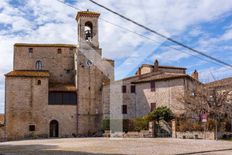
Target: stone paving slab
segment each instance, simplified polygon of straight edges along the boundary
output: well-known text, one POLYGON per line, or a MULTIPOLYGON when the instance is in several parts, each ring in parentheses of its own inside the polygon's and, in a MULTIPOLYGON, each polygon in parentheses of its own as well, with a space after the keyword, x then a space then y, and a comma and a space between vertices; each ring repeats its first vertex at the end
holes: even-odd
POLYGON ((0 143, 0 155, 13 155, 17 154, 28 155, 48 155, 52 154, 65 155, 109 155, 113 154, 118 155, 157 155, 167 155, 174 154, 179 155, 183 154, 196 155, 232 155, 232 142, 224 141, 197 140, 180 139, 161 138, 71 138, 67 139, 53 139, 31 140, 16 141, 0 143))

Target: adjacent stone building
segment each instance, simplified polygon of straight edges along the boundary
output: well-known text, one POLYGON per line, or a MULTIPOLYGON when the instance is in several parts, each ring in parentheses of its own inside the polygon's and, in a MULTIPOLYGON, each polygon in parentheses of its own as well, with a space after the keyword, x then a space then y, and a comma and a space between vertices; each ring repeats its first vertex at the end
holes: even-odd
MULTIPOLYGON (((229 94, 225 96, 226 100, 225 100, 226 102, 222 105, 221 109, 225 115, 226 116, 230 118, 231 120, 231 131, 232 129, 232 78, 230 77, 231 78, 226 78, 219 80, 218 80, 205 84, 205 88, 206 86, 211 92, 212 93, 219 92, 224 93, 222 92, 227 93, 229 94)), ((219 95, 220 98, 221 96, 223 100, 223 96, 222 95, 219 95)))
POLYGON ((78 33, 78 39, 79 45, 63 44, 34 44, 16 43, 14 46, 14 59, 13 70, 5 75, 6 79, 5 86, 5 118, 4 129, 5 133, 4 137, 7 139, 20 139, 30 137, 62 137, 94 135, 100 130, 100 123, 103 115, 102 104, 102 82, 110 79, 108 77, 113 78, 113 75, 109 76, 108 74, 113 73, 113 69, 114 61, 107 59, 103 59, 101 49, 98 42, 98 23, 99 13, 87 11, 83 11, 77 13, 78 33))
POLYGON ((103 90, 104 98, 103 96, 104 113, 104 117, 108 118, 113 115, 114 119, 121 118, 126 119, 130 119, 139 117, 143 116, 152 111, 157 107, 166 106, 170 108, 176 115, 180 115, 184 112, 184 108, 182 104, 178 101, 178 96, 185 93, 186 90, 190 90, 198 83, 198 74, 196 70, 190 77, 186 72, 186 68, 177 67, 169 66, 163 66, 159 65, 158 61, 156 60, 153 65, 145 64, 141 65, 135 75, 121 80, 110 83, 106 83, 103 90), (104 95, 110 93, 113 95, 104 95))

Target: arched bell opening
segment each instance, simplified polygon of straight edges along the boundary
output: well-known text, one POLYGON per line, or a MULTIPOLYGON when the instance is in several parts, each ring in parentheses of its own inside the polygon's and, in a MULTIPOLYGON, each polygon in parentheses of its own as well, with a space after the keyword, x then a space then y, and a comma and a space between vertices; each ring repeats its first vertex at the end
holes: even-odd
POLYGON ((93 24, 89 21, 85 23, 85 29, 84 27, 85 35, 85 40, 88 41, 92 41, 93 35, 93 24))

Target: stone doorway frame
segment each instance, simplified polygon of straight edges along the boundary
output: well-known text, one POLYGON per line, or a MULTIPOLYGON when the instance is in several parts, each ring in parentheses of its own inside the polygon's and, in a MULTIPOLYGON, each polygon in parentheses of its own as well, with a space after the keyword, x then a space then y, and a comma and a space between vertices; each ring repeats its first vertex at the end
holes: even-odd
POLYGON ((56 120, 51 120, 49 124, 49 137, 52 138, 59 137, 59 122, 56 120))

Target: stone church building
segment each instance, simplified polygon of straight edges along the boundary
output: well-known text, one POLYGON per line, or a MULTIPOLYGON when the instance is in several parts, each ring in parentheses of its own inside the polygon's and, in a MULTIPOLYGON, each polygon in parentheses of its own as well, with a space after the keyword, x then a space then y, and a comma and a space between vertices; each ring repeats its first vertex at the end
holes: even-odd
POLYGON ((102 53, 98 41, 98 23, 99 13, 86 11, 78 12, 76 19, 78 24, 78 39, 79 45, 63 44, 32 44, 16 43, 14 46, 14 59, 13 70, 5 75, 5 137, 8 139, 17 139, 31 137, 66 137, 82 135, 89 136, 94 134, 99 130, 101 119, 103 114, 102 107, 102 82, 109 80, 103 70, 109 71, 110 69, 106 69, 104 63, 114 65, 112 60, 100 58, 102 53), (96 60, 100 67, 93 65, 96 60))
POLYGON ((5 75, 5 120, 4 125, 0 130, 0 135, 4 135, 5 139, 20 139, 32 137, 65 137, 88 136, 94 136, 101 128, 101 123, 102 119, 110 117, 110 113, 115 111, 126 119, 138 117, 142 116, 153 110, 158 106, 166 105, 175 111, 174 106, 177 102, 175 95, 179 93, 184 93, 185 89, 191 87, 195 81, 198 81, 198 73, 194 72, 193 76, 186 75, 186 68, 167 66, 161 66, 156 60, 153 65, 143 64, 138 70, 135 76, 124 79, 120 81, 114 81, 114 61, 109 59, 102 58, 102 51, 99 45, 98 34, 98 23, 99 13, 87 11, 78 12, 76 19, 78 27, 78 45, 64 44, 34 44, 16 43, 14 46, 13 70, 5 75), (109 84, 118 85, 118 89, 111 89, 109 84), (114 102, 109 101, 113 93, 114 102), (121 104, 117 101, 121 98, 122 100, 121 104))

